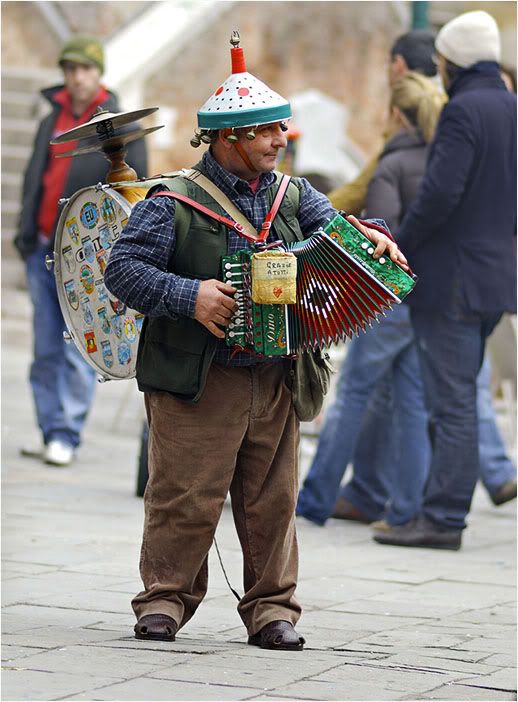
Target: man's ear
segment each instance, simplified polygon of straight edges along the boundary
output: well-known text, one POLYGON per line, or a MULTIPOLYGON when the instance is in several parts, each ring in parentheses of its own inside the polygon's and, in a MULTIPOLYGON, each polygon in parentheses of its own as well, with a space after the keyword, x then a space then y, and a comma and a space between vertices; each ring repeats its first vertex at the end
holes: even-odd
POLYGON ((400 54, 395 54, 393 61, 395 69, 396 78, 401 77, 406 74, 409 70, 407 63, 404 57, 400 54))
POLYGON ((218 131, 217 141, 224 146, 224 148, 228 150, 232 148, 233 144, 228 141, 226 137, 233 132, 231 128, 225 128, 218 131))

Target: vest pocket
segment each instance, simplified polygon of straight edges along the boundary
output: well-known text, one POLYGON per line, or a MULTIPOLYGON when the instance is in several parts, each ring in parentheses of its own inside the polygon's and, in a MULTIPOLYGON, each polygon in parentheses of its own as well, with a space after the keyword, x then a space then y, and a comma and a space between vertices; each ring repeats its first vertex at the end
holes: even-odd
POLYGON ((152 389, 170 392, 182 399, 194 402, 198 400, 204 388, 207 373, 216 345, 216 339, 200 324, 191 318, 181 318, 174 320, 162 317, 151 321, 141 337, 137 362, 137 382, 145 389, 152 389))

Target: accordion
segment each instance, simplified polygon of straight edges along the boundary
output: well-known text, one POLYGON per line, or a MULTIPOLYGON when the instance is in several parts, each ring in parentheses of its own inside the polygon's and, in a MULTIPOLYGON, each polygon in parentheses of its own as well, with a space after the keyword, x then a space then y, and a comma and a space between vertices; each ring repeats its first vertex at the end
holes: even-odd
MULTIPOLYGON (((228 346, 266 356, 287 356, 311 349, 326 347, 357 335, 394 304, 399 304, 416 285, 416 277, 409 274, 387 257, 373 258, 374 244, 341 215, 337 215, 327 224, 304 241, 278 245, 272 250, 294 255, 296 262, 296 293, 292 304, 261 303, 254 300, 254 257, 261 256, 252 250, 241 250, 235 254, 222 257, 223 280, 237 289, 236 299, 239 307, 225 331, 225 342, 228 346)), ((279 271, 269 270, 275 286, 275 274, 279 271)), ((279 287, 273 287, 274 295, 281 294, 279 287)))

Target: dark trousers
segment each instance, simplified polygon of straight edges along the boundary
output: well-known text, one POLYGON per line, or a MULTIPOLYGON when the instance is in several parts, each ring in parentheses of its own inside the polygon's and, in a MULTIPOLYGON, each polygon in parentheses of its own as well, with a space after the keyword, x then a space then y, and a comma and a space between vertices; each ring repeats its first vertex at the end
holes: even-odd
POLYGON ((207 557, 227 494, 230 490, 234 520, 243 552, 245 593, 237 608, 250 636, 273 620, 299 621, 301 609, 294 595, 297 580, 298 556, 295 528, 295 506, 298 487, 298 452, 299 428, 287 386, 283 364, 266 364, 247 368, 211 367, 203 395, 197 404, 188 404, 164 392, 146 393, 145 399, 149 425, 149 478, 144 496, 145 518, 140 570, 145 589, 135 597, 132 604, 137 618, 154 613, 162 613, 173 617, 181 627, 191 618, 206 593, 208 581, 207 557))
POLYGON ((479 458, 476 383, 484 354, 486 340, 500 319, 501 313, 483 313, 470 311, 463 299, 461 291, 457 290, 451 303, 447 308, 433 311, 413 309, 411 315, 417 339, 426 399, 432 422, 432 457, 429 475, 424 491, 423 514, 442 527, 461 530, 466 527, 465 518, 470 509, 472 497, 479 474, 479 458))

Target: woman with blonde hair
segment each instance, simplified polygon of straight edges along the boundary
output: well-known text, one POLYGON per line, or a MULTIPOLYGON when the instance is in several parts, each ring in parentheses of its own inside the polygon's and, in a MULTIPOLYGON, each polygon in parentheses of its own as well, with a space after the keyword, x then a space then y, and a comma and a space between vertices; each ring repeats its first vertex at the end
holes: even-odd
MULTIPOLYGON (((377 528, 407 523, 419 511, 430 458, 427 417, 416 345, 407 305, 398 305, 366 333, 351 341, 342 367, 333 404, 328 409, 315 457, 299 495, 297 514, 322 525, 329 516, 368 523, 376 521, 377 528), (343 488, 337 501, 341 480, 350 461, 354 464, 353 477, 343 488)), ((415 195, 425 171, 428 147, 446 98, 435 82, 416 72, 409 72, 394 83, 391 92, 388 131, 390 135, 381 154, 376 170, 368 187, 365 217, 382 216, 396 238, 399 223, 415 195)))

